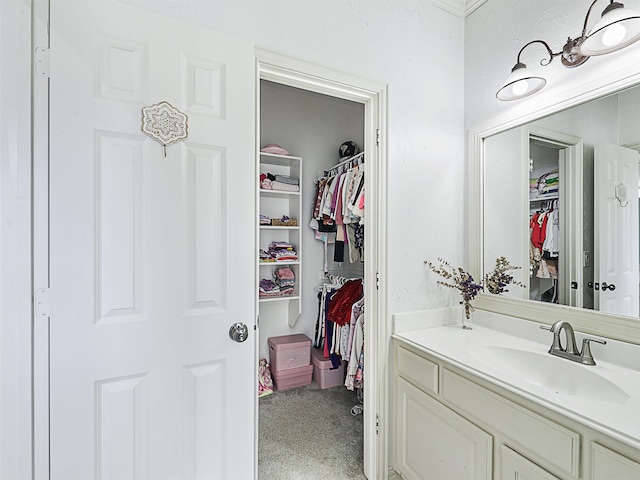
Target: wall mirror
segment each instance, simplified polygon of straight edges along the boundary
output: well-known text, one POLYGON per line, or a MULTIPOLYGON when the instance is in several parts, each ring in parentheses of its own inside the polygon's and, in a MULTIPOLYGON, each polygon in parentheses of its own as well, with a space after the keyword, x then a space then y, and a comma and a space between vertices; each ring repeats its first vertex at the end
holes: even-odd
POLYGON ((522 267, 513 274, 525 287, 512 286, 502 296, 483 294, 478 304, 483 308, 548 323, 563 317, 584 331, 640 344, 640 245, 639 234, 640 88, 638 84, 505 129, 472 134, 474 164, 479 181, 475 196, 479 206, 476 232, 480 238, 479 247, 471 249, 472 259, 482 274, 493 269, 497 257, 506 256, 512 264, 522 267))

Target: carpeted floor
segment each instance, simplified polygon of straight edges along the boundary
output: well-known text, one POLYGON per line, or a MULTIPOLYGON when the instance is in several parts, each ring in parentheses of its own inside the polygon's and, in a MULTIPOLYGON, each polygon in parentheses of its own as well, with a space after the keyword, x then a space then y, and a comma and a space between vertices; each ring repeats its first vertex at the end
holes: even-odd
POLYGON ((275 393, 259 399, 259 452, 258 467, 260 480, 366 480, 363 471, 363 415, 352 416, 351 408, 359 403, 355 392, 351 392, 342 386, 321 390, 315 383, 311 385, 275 393))

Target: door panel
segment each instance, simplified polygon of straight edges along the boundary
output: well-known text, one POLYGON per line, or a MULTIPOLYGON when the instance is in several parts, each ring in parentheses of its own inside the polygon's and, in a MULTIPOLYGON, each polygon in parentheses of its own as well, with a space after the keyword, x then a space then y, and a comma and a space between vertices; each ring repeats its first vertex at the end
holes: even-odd
POLYGON ((51 0, 50 266, 51 278, 50 385, 51 478, 199 478, 244 479, 254 477, 255 386, 254 217, 254 81, 253 46, 245 42, 113 1, 51 0), (188 115, 188 139, 164 148, 141 131, 141 108, 164 100, 188 115), (249 326, 249 339, 242 344, 231 341, 227 332, 231 324, 241 321, 249 326))
POLYGON ((639 317, 640 280, 638 243, 639 235, 637 190, 638 186, 638 153, 633 150, 615 145, 601 144, 595 145, 594 158, 595 183, 594 188, 594 227, 595 231, 594 282, 600 283, 600 289, 594 293, 595 309, 604 312, 634 317, 639 317), (616 197, 617 189, 621 184, 626 188, 627 198, 621 201, 616 197), (602 288, 603 282, 609 285, 615 285, 615 290, 602 288))

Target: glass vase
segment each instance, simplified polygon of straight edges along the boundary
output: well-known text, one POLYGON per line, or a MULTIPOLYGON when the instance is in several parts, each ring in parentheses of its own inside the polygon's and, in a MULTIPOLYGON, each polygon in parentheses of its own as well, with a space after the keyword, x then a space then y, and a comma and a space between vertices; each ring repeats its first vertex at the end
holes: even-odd
POLYGON ((466 330, 472 330, 473 328, 473 310, 471 306, 469 305, 464 305, 463 309, 462 310, 462 328, 466 330))

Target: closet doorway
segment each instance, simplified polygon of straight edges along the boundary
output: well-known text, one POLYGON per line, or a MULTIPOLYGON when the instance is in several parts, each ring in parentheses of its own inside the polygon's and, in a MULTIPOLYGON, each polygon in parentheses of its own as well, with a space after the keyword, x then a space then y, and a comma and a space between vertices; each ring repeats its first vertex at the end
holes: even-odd
POLYGON ((582 227, 584 218, 592 214, 583 199, 583 143, 581 138, 556 131, 536 126, 529 126, 528 131, 529 192, 529 233, 527 244, 527 254, 530 260, 529 300, 583 307, 588 297, 588 291, 582 281, 589 266, 583 263, 583 248, 591 250, 588 240, 583 247, 583 234, 582 227), (555 249, 549 248, 547 244, 539 244, 537 252, 534 247, 535 230, 533 226, 537 217, 555 218, 558 225, 555 249))
MULTIPOLYGON (((362 405, 362 412, 354 411, 362 423, 359 431, 363 454, 356 469, 369 479, 377 478, 379 472, 386 468, 386 459, 379 441, 383 434, 379 425, 384 423, 386 379, 379 366, 387 357, 385 339, 387 335, 385 317, 383 270, 384 258, 385 179, 383 135, 386 89, 383 85, 267 52, 257 51, 259 78, 257 88, 258 110, 256 131, 258 148, 275 143, 297 159, 285 166, 282 175, 292 172, 299 175, 300 207, 289 200, 289 207, 298 217, 299 229, 287 237, 292 244, 299 242, 299 259, 292 267, 298 285, 291 301, 263 302, 256 291, 259 315, 259 333, 256 346, 258 358, 270 358, 269 338, 302 333, 315 344, 320 303, 318 298, 323 284, 328 283, 327 272, 344 280, 361 279, 365 301, 364 318, 364 356, 366 364, 366 376, 360 396, 341 385, 324 390, 311 384, 315 405, 320 410, 324 392, 326 401, 335 406, 336 397, 348 400, 339 409, 362 405), (317 179, 341 161, 340 144, 353 140, 363 152, 366 169, 366 192, 364 246, 362 258, 351 259, 347 247, 342 262, 334 256, 335 245, 325 243, 310 226, 315 200, 317 179)), ((258 226, 256 251, 264 250, 271 233, 258 226)), ((296 428, 282 429, 278 434, 299 438, 300 430, 312 428, 302 420, 296 428)), ((310 451, 314 446, 304 439, 299 445, 301 452, 289 452, 292 457, 310 451)), ((265 451, 274 442, 263 442, 259 455, 263 458, 282 453, 265 451)), ((257 153, 257 173, 265 173, 265 158, 257 153)), ((265 275, 263 265, 259 263, 256 270, 256 285, 265 275)), ((313 475, 314 471, 304 472, 304 465, 298 465, 295 476, 313 475)), ((267 405, 268 396, 257 403, 256 418, 260 419, 260 404, 267 405)), ((261 198, 265 195, 258 193, 257 210, 261 215, 261 198)), ((290 449, 296 442, 275 442, 290 449)), ((272 412, 274 407, 270 404, 262 413, 272 412)), ((264 426, 258 420, 258 431, 264 426)), ((266 159, 268 163, 278 160, 266 159)))

